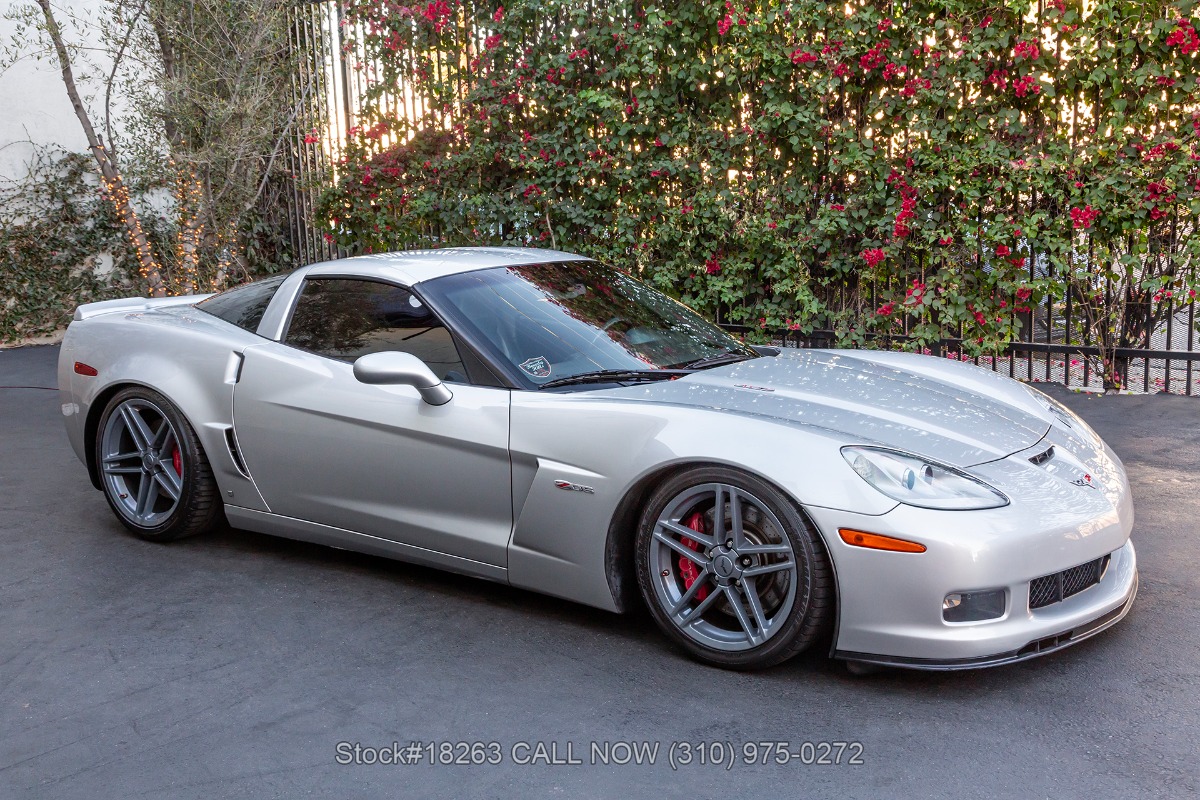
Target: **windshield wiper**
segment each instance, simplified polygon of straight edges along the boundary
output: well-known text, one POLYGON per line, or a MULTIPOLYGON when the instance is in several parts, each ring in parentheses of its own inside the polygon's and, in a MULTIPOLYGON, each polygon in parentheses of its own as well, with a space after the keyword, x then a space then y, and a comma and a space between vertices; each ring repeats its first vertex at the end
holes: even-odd
POLYGON ((741 352, 733 351, 725 351, 725 352, 702 358, 684 365, 687 369, 701 369, 748 360, 758 357, 757 355, 749 355, 741 352))
POLYGON ((575 384, 598 383, 614 383, 671 379, 690 374, 691 370, 679 369, 629 370, 609 369, 577 374, 555 379, 542 384, 537 388, 544 389, 575 384))

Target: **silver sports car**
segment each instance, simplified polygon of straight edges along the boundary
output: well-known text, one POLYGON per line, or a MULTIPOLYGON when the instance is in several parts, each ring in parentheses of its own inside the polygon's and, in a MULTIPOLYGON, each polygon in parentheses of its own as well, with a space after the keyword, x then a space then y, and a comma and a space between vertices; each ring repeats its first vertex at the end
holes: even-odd
POLYGON ((116 300, 80 306, 65 337, 59 367, 62 408, 72 445, 122 524, 146 540, 169 541, 210 529, 224 517, 235 527, 432 565, 620 612, 643 602, 665 635, 696 657, 727 668, 776 665, 818 641, 849 662, 951 670, 1017 661, 1063 648, 1113 625, 1127 613, 1138 588, 1130 491, 1120 460, 1076 414, 1030 387, 970 365, 907 353, 750 347, 627 274, 578 256, 545 250, 461 248, 374 255, 321 263, 211 296, 116 300))

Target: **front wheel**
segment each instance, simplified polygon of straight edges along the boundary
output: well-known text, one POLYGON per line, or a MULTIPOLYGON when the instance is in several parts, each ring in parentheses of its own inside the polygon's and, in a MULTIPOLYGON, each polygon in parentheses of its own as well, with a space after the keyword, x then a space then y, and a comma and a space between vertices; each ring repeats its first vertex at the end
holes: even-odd
POLYGON ((669 637, 698 659, 723 667, 738 669, 765 668, 797 655, 825 632, 832 615, 833 591, 830 567, 819 535, 795 505, 777 489, 756 477, 723 467, 699 467, 686 470, 666 481, 650 498, 641 516, 636 547, 638 580, 642 595, 656 623, 669 637))
POLYGON ((134 387, 118 392, 108 403, 98 426, 95 452, 96 464, 106 499, 121 522, 136 535, 147 540, 164 542, 203 532, 215 526, 219 515, 218 489, 210 467, 199 441, 189 423, 166 398, 150 389, 134 387))

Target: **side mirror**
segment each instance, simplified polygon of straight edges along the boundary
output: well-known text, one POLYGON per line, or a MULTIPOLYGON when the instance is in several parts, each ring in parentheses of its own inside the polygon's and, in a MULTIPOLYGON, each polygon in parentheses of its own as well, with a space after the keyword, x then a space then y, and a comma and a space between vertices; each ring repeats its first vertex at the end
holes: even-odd
POLYGON ((358 381, 367 384, 394 385, 410 385, 418 391, 425 402, 432 405, 443 405, 451 400, 453 394, 433 373, 425 363, 415 356, 409 353, 389 351, 369 354, 358 358, 353 365, 353 374, 358 381))

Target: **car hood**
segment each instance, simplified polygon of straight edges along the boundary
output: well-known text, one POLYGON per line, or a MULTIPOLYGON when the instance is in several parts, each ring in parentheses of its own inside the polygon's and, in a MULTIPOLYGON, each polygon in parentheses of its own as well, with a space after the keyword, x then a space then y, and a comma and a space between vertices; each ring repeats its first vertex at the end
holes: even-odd
POLYGON ((603 392, 606 396, 757 416, 783 422, 815 427, 846 436, 847 443, 872 443, 899 449, 965 468, 998 459, 1032 446, 1045 436, 1051 425, 1050 411, 1019 383, 985 369, 947 359, 904 353, 865 351, 800 349, 698 372, 678 380, 643 384, 603 392))

